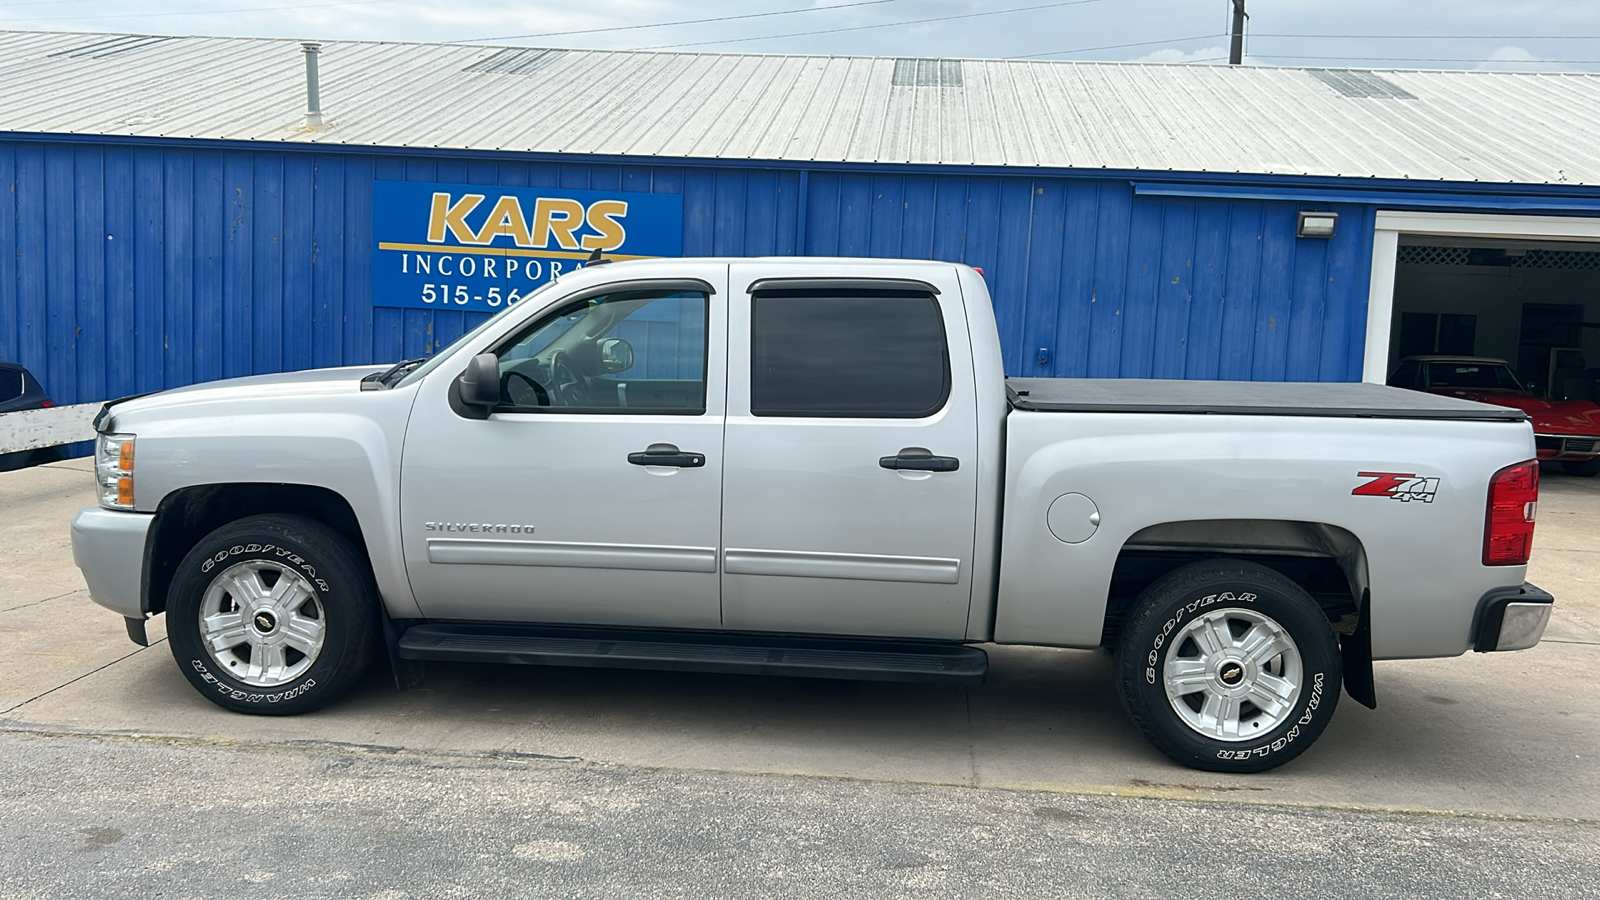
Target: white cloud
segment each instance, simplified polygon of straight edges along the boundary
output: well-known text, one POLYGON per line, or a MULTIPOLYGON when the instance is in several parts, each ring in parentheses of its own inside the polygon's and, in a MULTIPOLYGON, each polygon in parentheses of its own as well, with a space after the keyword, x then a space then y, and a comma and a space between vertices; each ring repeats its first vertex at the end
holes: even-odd
POLYGON ((1509 45, 1498 47, 1490 56, 1489 60, 1475 66, 1476 70, 1493 71, 1525 72, 1538 71, 1553 71, 1560 67, 1542 61, 1539 57, 1522 47, 1509 45))
POLYGON ((1170 63, 1227 62, 1229 49, 1220 46, 1202 48, 1188 53, 1172 48, 1163 48, 1133 60, 1135 62, 1170 63))

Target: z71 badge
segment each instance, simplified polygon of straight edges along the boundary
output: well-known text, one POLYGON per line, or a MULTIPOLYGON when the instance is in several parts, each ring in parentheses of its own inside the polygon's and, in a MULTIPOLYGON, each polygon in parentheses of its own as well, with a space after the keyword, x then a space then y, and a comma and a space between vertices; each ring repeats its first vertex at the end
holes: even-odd
POLYGON ((1352 495, 1384 497, 1404 502, 1417 501, 1430 504, 1435 497, 1440 479, 1436 477, 1422 477, 1408 473, 1359 472, 1357 477, 1373 479, 1351 490, 1352 495))

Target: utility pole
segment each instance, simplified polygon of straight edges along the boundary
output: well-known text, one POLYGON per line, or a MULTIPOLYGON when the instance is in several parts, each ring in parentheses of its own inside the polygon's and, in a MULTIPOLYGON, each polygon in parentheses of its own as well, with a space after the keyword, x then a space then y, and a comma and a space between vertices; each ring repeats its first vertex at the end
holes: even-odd
POLYGON ((1229 61, 1229 65, 1240 65, 1242 62, 1244 42, 1244 31, 1246 19, 1245 0, 1232 0, 1233 13, 1232 20, 1231 37, 1232 35, 1229 61))

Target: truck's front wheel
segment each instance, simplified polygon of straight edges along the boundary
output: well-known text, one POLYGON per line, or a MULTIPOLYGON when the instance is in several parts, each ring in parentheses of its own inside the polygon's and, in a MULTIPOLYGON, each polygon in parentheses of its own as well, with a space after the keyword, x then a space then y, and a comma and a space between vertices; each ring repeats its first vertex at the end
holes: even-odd
POLYGON ((1341 685, 1341 657, 1330 623, 1311 597, 1291 580, 1264 566, 1239 561, 1214 561, 1191 564, 1164 575, 1143 592, 1123 630, 1118 649, 1119 689, 1131 717, 1156 747, 1176 761, 1198 769, 1237 773, 1265 771, 1290 761, 1315 741, 1333 715, 1341 685))
POLYGON ((367 573, 351 545, 335 531, 307 517, 261 514, 230 523, 207 535, 186 555, 175 575, 168 598, 168 635, 174 657, 191 684, 212 702, 230 710, 256 714, 281 715, 305 712, 325 705, 358 681, 366 667, 373 643, 375 606, 367 573))

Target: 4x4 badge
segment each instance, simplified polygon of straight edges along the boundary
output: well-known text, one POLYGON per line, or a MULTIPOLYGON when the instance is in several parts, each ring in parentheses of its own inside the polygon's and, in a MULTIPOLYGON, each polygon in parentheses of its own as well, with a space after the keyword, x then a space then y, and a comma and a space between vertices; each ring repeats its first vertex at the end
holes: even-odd
POLYGON ((1404 502, 1417 501, 1431 503, 1435 497, 1440 479, 1436 477, 1422 477, 1409 473, 1359 472, 1357 477, 1373 479, 1352 489, 1352 495, 1384 497, 1404 502))

